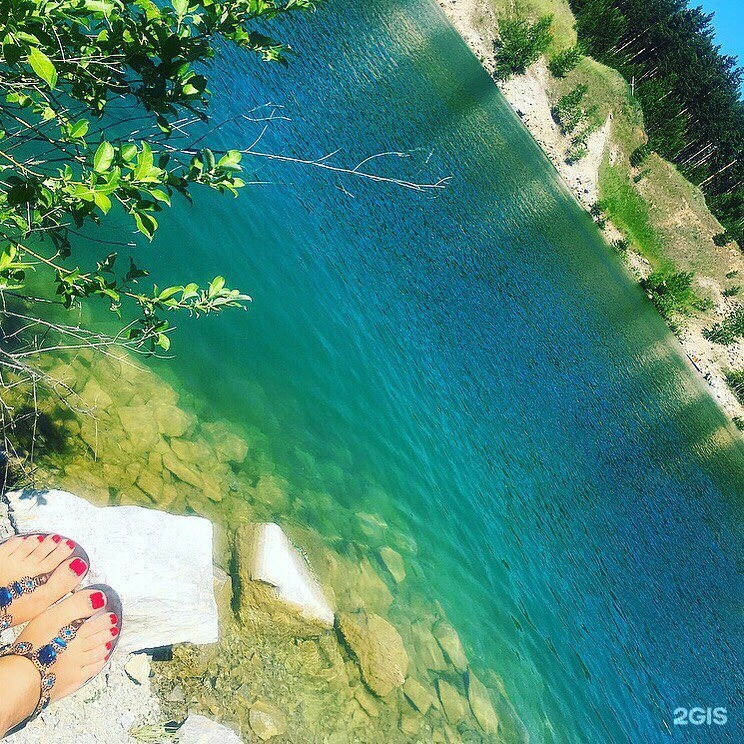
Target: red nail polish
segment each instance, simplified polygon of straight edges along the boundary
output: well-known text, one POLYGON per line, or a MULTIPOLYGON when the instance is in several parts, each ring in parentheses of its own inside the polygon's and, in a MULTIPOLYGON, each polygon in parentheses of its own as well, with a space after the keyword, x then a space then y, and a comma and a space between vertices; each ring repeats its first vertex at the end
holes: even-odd
POLYGON ((71 540, 67 540, 66 543, 66 544, 70 549, 74 549, 76 546, 75 542, 71 540))
POLYGON ((90 602, 93 609, 96 610, 101 608, 106 604, 106 600, 102 592, 94 592, 90 597, 90 602))
POLYGON ((59 535, 56 534, 52 536, 52 540, 57 544, 61 543, 62 537, 59 535))
POLYGON ((82 576, 87 570, 87 564, 83 560, 79 558, 75 558, 70 565, 70 570, 78 576, 82 576))
POLYGON ((114 637, 118 636, 119 635, 119 631, 118 628, 114 627, 113 626, 110 630, 111 635, 114 637))
POLYGON ((38 535, 37 538, 37 539, 39 542, 43 542, 45 538, 46 537, 42 535, 38 535))
POLYGON ((118 619, 116 615, 114 614, 112 614, 108 617, 110 617, 110 621, 112 625, 117 625, 118 623, 118 619))
POLYGON ((107 650, 111 650, 113 648, 113 644, 112 642, 108 642, 104 645, 107 650))

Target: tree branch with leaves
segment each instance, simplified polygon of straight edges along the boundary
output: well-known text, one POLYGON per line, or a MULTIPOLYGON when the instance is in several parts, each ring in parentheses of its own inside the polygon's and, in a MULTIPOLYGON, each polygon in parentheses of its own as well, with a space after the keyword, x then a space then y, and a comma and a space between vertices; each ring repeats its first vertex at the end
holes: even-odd
POLYGON ((104 300, 125 319, 129 341, 168 350, 170 325, 164 316, 173 310, 201 314, 243 305, 251 299, 217 277, 203 287, 189 280, 173 287, 139 290, 139 284, 150 272, 131 263, 120 272, 115 252, 103 257, 95 266, 84 270, 75 262, 73 237, 90 225, 100 224, 113 208, 130 217, 135 230, 151 240, 158 227, 158 215, 177 193, 189 200, 196 185, 235 195, 245 184, 240 176, 242 154, 235 150, 216 155, 207 148, 187 153, 165 143, 183 131, 184 121, 205 121, 209 93, 203 67, 214 55, 218 39, 225 39, 270 61, 284 61, 289 47, 259 32, 254 26, 294 10, 312 10, 312 0, 179 0, 159 5, 149 0, 5 0, 0 3, 0 88, 4 97, 0 119, 0 292, 25 295, 30 271, 40 270, 50 277, 50 291, 66 308, 95 297, 104 300), (119 124, 121 111, 138 113, 136 128, 119 124), (106 133, 120 132, 115 139, 106 133))

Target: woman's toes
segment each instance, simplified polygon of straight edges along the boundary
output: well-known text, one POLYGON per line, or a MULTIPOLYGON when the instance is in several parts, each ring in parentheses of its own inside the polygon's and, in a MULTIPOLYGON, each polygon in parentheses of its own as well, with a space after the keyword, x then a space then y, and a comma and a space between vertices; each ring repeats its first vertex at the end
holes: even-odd
POLYGON ((24 560, 31 555, 39 543, 38 538, 44 536, 32 535, 28 535, 17 538, 14 542, 15 547, 10 557, 11 557, 15 560, 24 560))
POLYGON ((101 641, 106 642, 118 635, 118 630, 119 620, 115 614, 111 613, 103 613, 88 620, 78 633, 78 637, 81 641, 83 646, 86 650, 92 649, 101 641))
POLYGON ((46 593, 49 597, 53 597, 52 602, 56 601, 75 589, 79 584, 82 579, 87 573, 89 568, 86 562, 77 556, 61 563, 52 574, 49 578, 44 588, 46 593))
POLYGON ((77 590, 66 602, 74 603, 81 613, 78 617, 90 617, 103 609, 106 605, 107 599, 103 591, 96 589, 77 590))
POLYGON ((88 652, 84 652, 81 661, 83 666, 94 666, 100 663, 104 663, 109 655, 109 650, 103 643, 94 649, 88 652))
POLYGON ((13 553, 20 545, 23 541, 23 536, 16 536, 8 539, 0 545, 0 560, 2 560, 11 557, 13 553))
POLYGON ((54 538, 58 537, 61 541, 61 537, 54 535, 40 535, 36 537, 36 546, 29 557, 32 560, 40 563, 57 547, 57 543, 54 538))
POLYGON ((120 632, 118 626, 111 626, 83 640, 82 645, 84 651, 91 652, 103 648, 106 652, 111 651, 120 632))
POLYGON ((54 570, 65 560, 69 558, 76 546, 74 542, 56 535, 52 538, 55 544, 54 548, 41 563, 39 567, 40 573, 47 573, 54 570))

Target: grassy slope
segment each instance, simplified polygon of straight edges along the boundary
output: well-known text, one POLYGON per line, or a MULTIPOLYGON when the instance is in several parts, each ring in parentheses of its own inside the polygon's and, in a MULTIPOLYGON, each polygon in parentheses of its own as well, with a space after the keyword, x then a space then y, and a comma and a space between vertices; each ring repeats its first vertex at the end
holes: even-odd
MULTIPOLYGON (((629 239, 632 248, 649 262, 652 269, 670 273, 674 271, 694 271, 696 276, 694 287, 697 295, 715 300, 718 291, 733 284, 725 275, 741 265, 736 250, 718 248, 712 241, 713 235, 723 229, 708 210, 700 190, 684 178, 673 165, 654 155, 648 158, 639 169, 632 169, 629 160, 631 152, 646 141, 642 112, 627 83, 618 72, 587 57, 563 79, 553 79, 549 93, 553 101, 580 83, 587 85, 586 107, 596 106, 596 118, 600 125, 612 114, 611 144, 600 170, 600 200, 608 216, 629 239), (637 184, 634 179, 642 170, 642 177, 637 184)), ((553 40, 547 53, 548 57, 576 43, 575 20, 567 0, 487 0, 497 18, 553 16, 553 40)), ((699 315, 699 311, 690 306, 684 311, 699 315)))

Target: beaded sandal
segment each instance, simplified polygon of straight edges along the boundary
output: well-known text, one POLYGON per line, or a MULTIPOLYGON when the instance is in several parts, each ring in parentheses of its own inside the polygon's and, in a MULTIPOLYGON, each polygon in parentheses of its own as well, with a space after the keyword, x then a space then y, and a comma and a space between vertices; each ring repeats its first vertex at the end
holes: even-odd
MULTIPOLYGON (((13 625, 13 615, 9 612, 13 602, 21 596, 33 593, 37 588, 46 584, 50 577, 55 570, 32 577, 26 576, 12 582, 8 585, 0 588, 0 633, 13 625)), ((75 548, 69 557, 78 557, 84 560, 90 566, 88 557, 84 550, 77 544, 75 548)), ((12 535, 4 540, 0 541, 0 545, 15 537, 30 537, 33 534, 21 535, 12 535)), ((44 533, 32 533, 36 535, 49 536, 44 533)))
MULTIPOLYGON (((50 703, 52 690, 56 682, 56 675, 49 670, 76 637, 79 630, 87 621, 106 613, 113 613, 118 617, 120 629, 122 624, 122 604, 118 595, 110 587, 102 585, 85 586, 85 590, 98 589, 104 592, 107 600, 105 607, 91 618, 77 619, 61 628, 56 636, 47 644, 37 649, 30 642, 22 641, 0 648, 0 658, 8 656, 16 656, 28 659, 39 672, 41 679, 39 700, 30 716, 9 731, 7 735, 17 732, 38 716, 50 703)), ((113 640, 109 659, 119 644, 120 635, 113 640)), ((81 688, 88 684, 90 679, 82 684, 81 688)))

